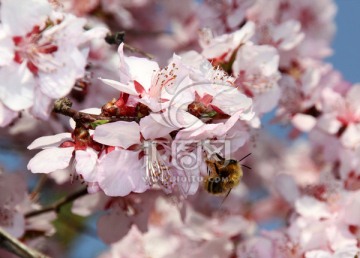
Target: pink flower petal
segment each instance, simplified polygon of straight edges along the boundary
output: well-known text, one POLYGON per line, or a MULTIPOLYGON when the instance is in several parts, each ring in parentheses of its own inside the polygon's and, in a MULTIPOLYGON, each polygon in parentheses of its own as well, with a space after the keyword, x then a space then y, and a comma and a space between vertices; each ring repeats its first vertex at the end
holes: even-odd
POLYGON ((135 122, 131 122, 117 121, 119 122, 110 123, 102 125, 96 127, 94 134, 94 140, 100 143, 111 146, 119 146, 126 149, 127 148, 134 144, 140 143, 140 129, 139 125, 135 122))
POLYGON ((114 80, 99 78, 101 81, 110 86, 111 86, 116 89, 122 92, 127 93, 131 95, 138 95, 138 94, 135 88, 127 84, 122 83, 114 80))
POLYGON ((148 187, 144 178, 145 174, 145 170, 143 167, 143 161, 138 159, 138 152, 129 151, 120 149, 113 151, 105 156, 101 161, 98 167, 99 173, 99 184, 102 189, 106 195, 111 196, 125 196, 132 192, 144 192, 148 187))

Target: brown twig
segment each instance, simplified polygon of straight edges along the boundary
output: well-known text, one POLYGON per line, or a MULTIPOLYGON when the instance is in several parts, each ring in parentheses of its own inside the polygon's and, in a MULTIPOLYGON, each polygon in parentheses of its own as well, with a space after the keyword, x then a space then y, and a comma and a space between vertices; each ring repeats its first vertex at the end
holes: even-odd
POLYGON ((71 194, 60 199, 54 203, 39 210, 35 210, 25 214, 25 218, 29 218, 32 217, 48 212, 52 211, 59 212, 62 206, 63 206, 87 194, 88 194, 87 189, 88 188, 83 188, 71 194))
POLYGON ((30 195, 30 199, 33 201, 38 199, 39 195, 39 194, 41 191, 41 190, 45 184, 47 180, 47 175, 45 174, 43 174, 38 181, 36 186, 34 188, 30 195))
POLYGON ((7 250, 8 251, 20 257, 25 258, 47 258, 49 257, 31 248, 20 242, 20 241, 13 237, 0 227, 0 246, 7 250))
POLYGON ((76 122, 78 122, 82 124, 86 123, 90 123, 94 122, 98 120, 108 120, 109 122, 122 121, 132 121, 139 122, 140 118, 136 117, 118 116, 114 116, 110 117, 102 115, 97 115, 80 112, 71 108, 72 104, 72 103, 68 98, 64 97, 59 99, 55 101, 54 106, 54 112, 73 118, 76 122))
POLYGON ((105 40, 108 44, 113 45, 119 45, 122 43, 124 43, 124 47, 132 52, 141 54, 151 60, 154 59, 154 56, 140 49, 130 45, 124 42, 125 38, 125 32, 123 31, 119 32, 117 32, 108 34, 105 38, 105 40))
POLYGON ((146 57, 151 60, 155 59, 154 58, 154 56, 140 49, 130 45, 126 43, 124 43, 124 47, 132 52, 138 53, 146 57))

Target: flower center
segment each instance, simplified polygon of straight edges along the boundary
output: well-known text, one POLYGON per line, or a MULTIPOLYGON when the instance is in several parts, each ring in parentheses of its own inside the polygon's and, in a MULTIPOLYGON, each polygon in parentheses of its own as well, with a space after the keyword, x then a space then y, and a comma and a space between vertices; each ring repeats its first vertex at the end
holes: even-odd
POLYGON ((54 64, 50 65, 49 55, 57 51, 58 47, 51 41, 51 38, 45 38, 42 34, 45 29, 41 30, 39 26, 35 26, 32 31, 27 34, 24 37, 20 36, 14 36, 13 40, 15 47, 14 61, 20 64, 26 62, 27 66, 32 73, 36 75, 40 69, 46 71, 50 71, 54 64))

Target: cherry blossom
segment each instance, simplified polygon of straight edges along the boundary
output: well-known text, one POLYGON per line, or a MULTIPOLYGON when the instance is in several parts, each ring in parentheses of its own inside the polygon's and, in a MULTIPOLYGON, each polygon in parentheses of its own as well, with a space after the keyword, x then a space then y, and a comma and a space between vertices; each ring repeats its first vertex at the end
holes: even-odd
POLYGON ((26 187, 24 179, 21 176, 13 174, 6 174, 2 172, 0 174, 0 181, 1 189, 2 193, 0 199, 0 224, 2 228, 3 228, 15 237, 20 237, 24 234, 25 230, 25 221, 23 213, 20 212, 19 208, 19 204, 25 199, 26 193, 26 187))
POLYGON ((223 257, 228 257, 231 253, 234 247, 230 239, 235 236, 240 234, 245 235, 250 234, 254 229, 251 224, 249 225, 247 221, 240 217, 229 218, 226 222, 216 218, 208 218, 192 210, 188 210, 183 222, 179 212, 176 207, 170 204, 164 199, 158 198, 152 211, 149 218, 149 229, 146 233, 142 234, 136 226, 132 226, 127 235, 120 241, 112 245, 112 249, 109 253, 105 253, 102 257, 127 257, 124 249, 129 241, 134 241, 137 253, 134 253, 140 257, 147 255, 159 257, 169 257, 175 250, 179 257, 202 257, 216 254, 215 255, 223 257), (171 247, 169 244, 161 245, 164 241, 172 243, 171 247), (155 248, 154 243, 157 243, 162 248, 155 248), (224 227, 218 227, 221 223, 224 227))
POLYGON ((75 84, 76 80, 84 76, 88 53, 87 42, 94 38, 103 38, 107 31, 104 27, 83 31, 87 20, 78 18, 72 15, 54 11, 48 1, 5 1, 1 7, 2 16, 0 49, 7 52, 6 57, 1 64, 0 75, 2 79, 0 99, 5 106, 14 111, 19 111, 32 107, 33 115, 46 120, 50 111, 51 100, 67 95, 75 84), (22 6, 21 11, 17 10, 18 6, 22 6))
MULTIPOLYGON (((349 83, 325 58, 332 54, 331 41, 335 32, 335 0, 281 0, 165 1, 143 0, 130 1, 106 0, 79 1, 69 0, 3 0, 0 7, 0 127, 0 162, 5 157, 6 172, 0 172, 0 227, 25 245, 25 249, 36 249, 51 257, 70 256, 68 245, 81 251, 82 232, 99 239, 110 246, 99 257, 182 257, 353 258, 360 256, 359 244, 360 240, 360 110, 358 102, 360 85, 349 83), (238 185, 223 194, 213 194, 204 183, 204 177, 215 175, 226 180, 241 172, 242 178, 238 185), (62 240, 63 225, 71 225, 70 239, 81 239, 75 243, 48 239, 54 234, 62 240), (240 162, 236 169, 228 165, 209 167, 214 157, 240 162), (26 171, 24 163, 32 173, 17 174, 9 170, 26 171), (273 133, 272 126, 285 128, 273 133)), ((16 241, 9 241, 16 247, 16 241)))
POLYGON ((37 139, 27 147, 31 150, 33 149, 42 148, 43 150, 36 154, 28 163, 28 169, 35 173, 48 173, 67 168, 70 164, 73 158, 75 159, 75 171, 82 176, 85 181, 92 182, 96 182, 97 180, 94 174, 95 167, 97 163, 98 155, 98 146, 92 140, 86 131, 81 129, 77 130, 75 128, 74 140, 70 133, 63 133, 51 136, 45 136, 37 139))

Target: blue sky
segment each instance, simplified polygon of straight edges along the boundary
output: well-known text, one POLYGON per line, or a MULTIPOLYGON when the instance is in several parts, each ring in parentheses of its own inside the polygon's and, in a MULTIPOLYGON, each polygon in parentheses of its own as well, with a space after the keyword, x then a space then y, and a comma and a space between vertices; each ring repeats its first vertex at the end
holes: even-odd
POLYGON ((327 60, 333 64, 333 66, 341 72, 346 80, 355 83, 360 82, 360 78, 359 74, 360 70, 360 19, 359 15, 360 9, 360 0, 337 0, 335 1, 338 6, 338 13, 336 18, 337 30, 335 38, 333 42, 334 55, 327 60))

